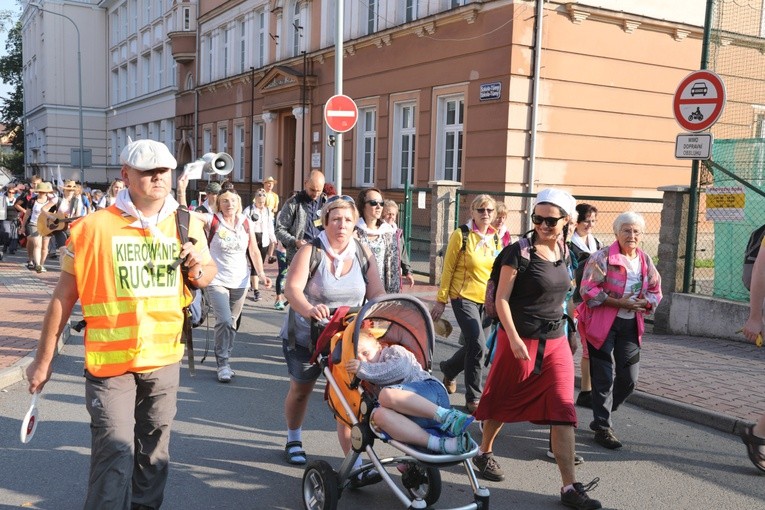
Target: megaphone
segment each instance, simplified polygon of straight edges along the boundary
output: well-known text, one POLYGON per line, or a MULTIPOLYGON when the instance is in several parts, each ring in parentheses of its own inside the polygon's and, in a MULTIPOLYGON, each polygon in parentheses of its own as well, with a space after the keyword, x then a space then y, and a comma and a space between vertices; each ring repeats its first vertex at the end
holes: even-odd
POLYGON ((202 156, 202 159, 205 163, 203 170, 205 173, 216 174, 223 176, 232 172, 234 165, 234 160, 229 154, 224 152, 214 153, 210 152, 202 156))
POLYGON ((184 173, 187 174, 189 179, 200 179, 203 171, 208 174, 217 174, 223 176, 227 175, 232 172, 234 165, 233 158, 228 154, 223 152, 215 153, 210 152, 205 154, 199 159, 184 166, 184 173))

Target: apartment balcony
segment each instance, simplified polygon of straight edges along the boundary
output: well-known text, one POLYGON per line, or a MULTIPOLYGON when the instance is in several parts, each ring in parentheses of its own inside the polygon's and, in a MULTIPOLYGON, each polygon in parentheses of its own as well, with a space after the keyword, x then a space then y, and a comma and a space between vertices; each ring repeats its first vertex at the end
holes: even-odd
POLYGON ((192 31, 176 31, 168 34, 171 44, 172 56, 177 63, 186 64, 194 61, 196 57, 196 33, 192 31))

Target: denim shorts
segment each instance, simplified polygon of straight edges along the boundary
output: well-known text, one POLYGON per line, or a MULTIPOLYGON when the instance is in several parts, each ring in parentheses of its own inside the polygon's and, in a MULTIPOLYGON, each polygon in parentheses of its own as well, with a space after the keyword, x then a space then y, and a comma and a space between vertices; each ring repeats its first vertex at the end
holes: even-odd
POLYGON ((295 380, 299 383, 310 383, 316 381, 321 373, 321 367, 317 364, 310 364, 311 353, 306 347, 295 345, 295 349, 289 349, 286 338, 283 342, 283 353, 291 378, 295 380))
MULTIPOLYGON (((411 392, 423 397, 441 407, 449 409, 451 406, 447 392, 441 382, 435 379, 429 379, 422 381, 416 381, 408 383, 386 386, 386 388, 400 389, 411 392)), ((414 417, 409 416, 410 419, 424 429, 439 429, 440 423, 431 418, 414 417)))

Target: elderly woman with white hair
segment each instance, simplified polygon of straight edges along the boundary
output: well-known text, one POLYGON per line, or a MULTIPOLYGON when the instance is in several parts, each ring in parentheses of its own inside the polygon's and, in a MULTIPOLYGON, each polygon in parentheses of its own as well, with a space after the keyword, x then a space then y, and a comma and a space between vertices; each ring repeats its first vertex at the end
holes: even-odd
POLYGON ((611 245, 596 252, 590 256, 585 267, 580 288, 583 303, 578 306, 579 317, 578 328, 588 347, 592 385, 592 399, 593 419, 589 428, 595 432, 595 441, 606 448, 616 449, 622 446, 612 430, 612 414, 634 390, 637 382, 641 342, 644 331, 644 316, 654 311, 662 297, 660 276, 650 257, 639 247, 645 228, 645 219, 635 212, 624 212, 617 217, 613 225, 616 241, 611 245))

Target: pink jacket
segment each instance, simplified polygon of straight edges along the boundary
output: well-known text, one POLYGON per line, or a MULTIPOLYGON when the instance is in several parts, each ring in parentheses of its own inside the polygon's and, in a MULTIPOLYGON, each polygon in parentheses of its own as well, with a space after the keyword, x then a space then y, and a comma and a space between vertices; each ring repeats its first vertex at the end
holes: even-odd
MULTIPOLYGON (((623 296, 627 278, 626 259, 621 253, 617 242, 592 254, 588 259, 585 267, 580 290, 583 301, 577 308, 579 334, 598 350, 603 345, 617 315, 618 309, 612 306, 602 306, 607 297, 619 298, 623 296)), ((638 248, 638 255, 641 261, 642 286, 639 297, 647 300, 651 306, 651 310, 655 310, 662 298, 660 276, 649 256, 638 248)), ((636 313, 639 344, 645 329, 643 313, 636 313)))

